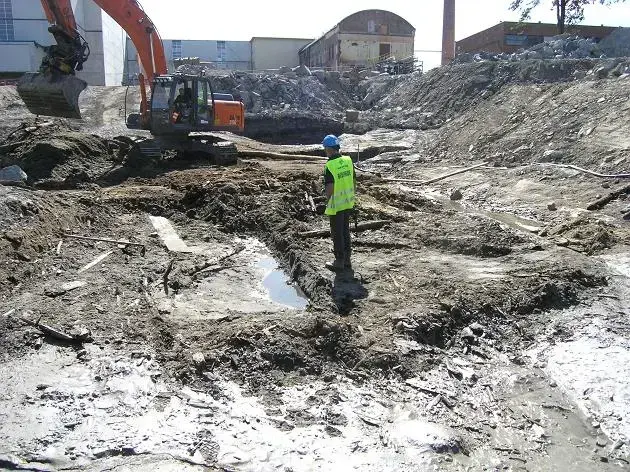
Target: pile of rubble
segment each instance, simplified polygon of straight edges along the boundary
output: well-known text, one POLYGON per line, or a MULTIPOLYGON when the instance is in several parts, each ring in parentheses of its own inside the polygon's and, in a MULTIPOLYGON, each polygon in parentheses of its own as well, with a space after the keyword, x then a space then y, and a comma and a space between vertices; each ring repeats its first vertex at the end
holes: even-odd
POLYGON ((237 72, 215 78, 214 82, 216 91, 231 91, 244 102, 247 112, 272 116, 284 111, 296 111, 322 114, 328 117, 339 117, 346 108, 353 107, 364 98, 359 85, 367 79, 372 77, 391 76, 373 71, 340 71, 309 70, 305 65, 293 68, 283 67, 277 71, 260 73, 237 72))
POLYGON ((459 54, 456 58, 455 63, 465 63, 485 61, 519 61, 535 59, 574 59, 620 57, 630 57, 630 28, 619 28, 599 43, 592 39, 586 39, 578 36, 565 34, 556 36, 544 42, 535 45, 527 49, 522 49, 515 53, 493 53, 487 52, 459 54))

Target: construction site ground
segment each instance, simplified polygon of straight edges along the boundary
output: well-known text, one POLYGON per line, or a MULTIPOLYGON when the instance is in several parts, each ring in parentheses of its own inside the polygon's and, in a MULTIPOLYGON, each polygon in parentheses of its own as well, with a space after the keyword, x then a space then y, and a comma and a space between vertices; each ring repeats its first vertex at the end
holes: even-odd
MULTIPOLYGON (((630 233, 626 219, 628 180, 598 177, 567 166, 572 165, 607 174, 628 172, 630 78, 508 84, 464 107, 459 102, 438 126, 404 129, 373 127, 366 134, 344 134, 343 150, 358 158, 358 225, 376 224, 353 235, 353 273, 334 274, 323 267, 332 257, 330 237, 307 234, 329 224, 321 213, 323 160, 317 141, 286 145, 224 134, 239 146, 239 165, 220 168, 190 157, 143 161, 134 152, 121 112, 125 88, 90 88, 83 123, 29 117, 11 87, 0 87, 0 127, 6 137, 2 165, 19 164, 29 176, 29 186, 0 186, 0 468, 13 470, 174 471, 192 470, 269 471, 351 470, 372 471, 608 471, 629 469, 630 379, 630 233), (618 197, 589 212, 587 206, 616 191, 618 197), (473 166, 477 168, 432 183, 427 181, 473 166)), ((479 65, 458 65, 448 70, 458 78, 479 65)))

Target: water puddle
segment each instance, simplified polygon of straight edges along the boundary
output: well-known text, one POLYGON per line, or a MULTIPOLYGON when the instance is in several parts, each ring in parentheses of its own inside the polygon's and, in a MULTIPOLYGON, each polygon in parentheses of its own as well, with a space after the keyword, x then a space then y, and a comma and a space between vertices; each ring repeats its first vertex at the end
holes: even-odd
POLYGON ((265 270, 265 274, 263 278, 262 283, 272 301, 296 309, 305 309, 308 304, 308 300, 302 291, 298 288, 292 285, 288 276, 280 269, 277 261, 269 256, 263 256, 256 264, 257 267, 265 270))
MULTIPOLYGON (((169 296, 159 294, 159 308, 168 312, 175 318, 210 319, 219 319, 231 313, 250 315, 282 311, 287 310, 300 311, 305 309, 309 302, 302 292, 292 284, 291 280, 281 269, 278 263, 272 256, 268 248, 260 241, 254 238, 236 238, 231 245, 220 246, 214 243, 213 254, 209 255, 210 247, 200 253, 208 255, 208 264, 213 270, 197 275, 191 285, 169 296), (224 255, 228 255, 240 246, 244 248, 213 267, 212 261, 220 260, 224 255)), ((204 248, 200 245, 186 247, 190 248, 204 248)))

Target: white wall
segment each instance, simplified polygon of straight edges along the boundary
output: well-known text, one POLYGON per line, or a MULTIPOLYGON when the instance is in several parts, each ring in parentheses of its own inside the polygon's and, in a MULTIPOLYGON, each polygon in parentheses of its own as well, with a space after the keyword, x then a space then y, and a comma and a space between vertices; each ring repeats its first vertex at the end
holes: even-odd
MULTIPOLYGON (((85 69, 76 75, 92 85, 119 85, 122 81, 124 62, 125 36, 122 29, 91 0, 71 0, 79 32, 89 44, 91 53, 89 60, 83 65, 85 69)), ((12 0, 12 6, 14 22, 14 43, 0 43, 0 72, 17 72, 36 71, 39 67, 43 52, 35 43, 44 46, 54 44, 54 38, 46 31, 49 25, 42 7, 40 0, 12 0)))
POLYGON ((104 54, 103 59, 104 67, 105 85, 121 85, 123 81, 123 75, 125 59, 126 35, 123 29, 108 15, 104 12, 101 12, 102 18, 102 32, 103 50, 104 54))
POLYGON ((43 49, 35 47, 33 43, 24 42, 24 43, 13 42, 9 43, 0 43, 0 72, 13 72, 20 73, 26 71, 37 70, 41 62, 43 55, 43 49))
POLYGON ((312 42, 312 39, 287 38, 268 38, 254 37, 251 41, 252 67, 255 70, 277 69, 283 66, 293 67, 299 65, 299 60, 298 51, 306 45, 312 42))
POLYGON ((15 41, 36 41, 41 44, 48 45, 53 42, 53 37, 47 32, 48 23, 41 4, 40 0, 12 0, 12 5, 14 29, 14 37, 15 41))
MULTIPOLYGON (((198 57, 203 62, 211 62, 218 68, 222 68, 234 70, 249 70, 251 67, 251 55, 250 42, 246 41, 225 41, 225 62, 218 62, 217 44, 217 40, 181 40, 181 57, 198 57)), ((125 78, 133 81, 139 72, 137 51, 130 39, 127 37, 127 44, 125 66, 125 78)), ((174 72, 173 53, 173 40, 163 40, 165 54, 169 71, 174 72)))

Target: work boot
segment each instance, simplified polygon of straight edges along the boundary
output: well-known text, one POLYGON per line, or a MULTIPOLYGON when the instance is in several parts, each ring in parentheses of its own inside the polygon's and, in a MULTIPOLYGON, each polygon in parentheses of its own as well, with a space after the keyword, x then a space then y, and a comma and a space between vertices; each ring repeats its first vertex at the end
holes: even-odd
POLYGON ((325 265, 326 268, 334 272, 339 272, 344 270, 344 261, 341 259, 336 259, 332 262, 327 262, 325 265))

